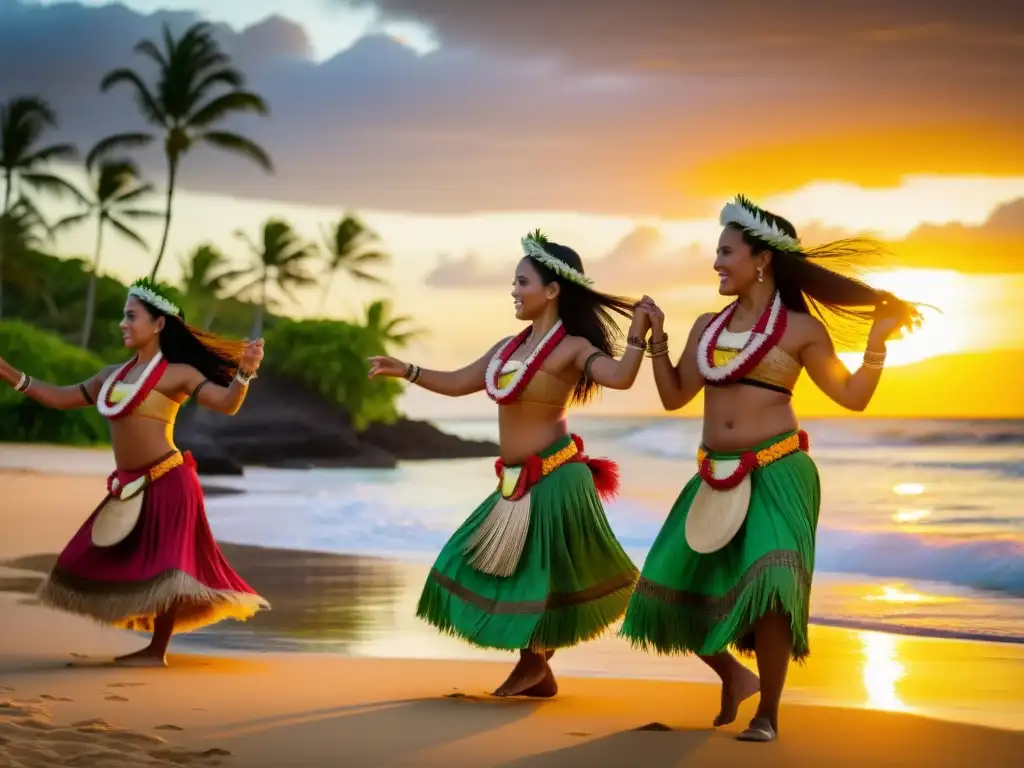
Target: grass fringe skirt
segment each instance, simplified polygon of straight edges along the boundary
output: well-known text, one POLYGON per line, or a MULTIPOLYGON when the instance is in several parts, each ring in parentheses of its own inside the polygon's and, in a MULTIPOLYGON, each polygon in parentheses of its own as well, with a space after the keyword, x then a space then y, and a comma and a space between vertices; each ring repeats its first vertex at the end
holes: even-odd
MULTIPOLYGON (((423 588, 416 615, 445 633, 462 638, 476 647, 515 650, 526 648, 549 649, 568 647, 599 635, 622 616, 639 571, 613 536, 588 466, 580 462, 564 464, 533 486, 530 492, 530 522, 525 545, 515 573, 504 578, 477 571, 463 551, 501 496, 495 490, 458 528, 438 556, 423 588)), ((567 435, 539 455, 546 458, 566 446, 571 439, 567 435)))
MULTIPOLYGON (((725 548, 709 554, 697 554, 686 544, 685 520, 701 481, 697 474, 685 485, 650 551, 626 613, 621 632, 635 647, 663 654, 689 653, 712 655, 730 648, 746 653, 753 651, 753 624, 771 610, 789 615, 793 641, 792 657, 798 661, 808 656, 808 612, 821 486, 817 470, 808 453, 797 452, 751 473, 751 499, 745 524, 725 548)), ((736 459, 740 455, 709 452, 712 459, 736 459)), ((757 451, 789 435, 781 435, 752 448, 757 451)))

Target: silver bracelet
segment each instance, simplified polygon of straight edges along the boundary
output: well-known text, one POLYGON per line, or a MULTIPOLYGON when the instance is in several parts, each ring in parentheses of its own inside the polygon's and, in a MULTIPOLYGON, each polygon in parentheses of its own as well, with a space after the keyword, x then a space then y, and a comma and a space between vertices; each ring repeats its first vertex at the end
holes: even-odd
POLYGON ((21 376, 17 384, 14 388, 18 393, 26 393, 32 384, 32 377, 22 372, 21 376))
POLYGON ((248 373, 244 373, 240 368, 236 372, 234 379, 244 386, 247 387, 252 379, 256 378, 256 372, 248 373))

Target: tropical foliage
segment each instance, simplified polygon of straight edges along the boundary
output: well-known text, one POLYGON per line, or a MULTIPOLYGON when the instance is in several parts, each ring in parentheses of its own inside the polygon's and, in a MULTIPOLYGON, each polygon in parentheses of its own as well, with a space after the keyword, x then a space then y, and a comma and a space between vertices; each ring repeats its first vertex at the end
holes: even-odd
MULTIPOLYGON (((142 40, 134 51, 158 69, 152 81, 130 68, 118 68, 105 75, 100 90, 129 87, 149 130, 119 133, 101 140, 85 155, 85 184, 81 190, 61 176, 58 165, 79 157, 75 146, 46 140, 58 125, 57 116, 45 99, 19 95, 0 106, 0 356, 38 378, 65 384, 81 381, 126 356, 118 326, 128 286, 101 271, 109 241, 116 239, 148 252, 140 225, 148 219, 162 220, 162 236, 150 272, 155 277, 165 256, 177 181, 183 160, 199 144, 239 154, 270 171, 270 156, 248 137, 220 129, 221 123, 237 113, 268 114, 268 107, 260 96, 246 89, 244 77, 215 40, 212 26, 197 23, 176 37, 165 27, 160 41, 142 40), (162 210, 151 210, 154 191, 130 153, 160 141, 168 169, 162 210), (55 234, 80 225, 94 227, 94 245, 89 259, 50 256, 55 234), (47 222, 39 207, 44 196, 71 199, 70 213, 55 223, 47 222)), ((298 303, 297 289, 318 288, 323 305, 339 272, 353 283, 379 284, 389 258, 376 233, 350 212, 322 231, 320 243, 309 239, 282 219, 269 219, 255 237, 240 231, 235 234, 247 247, 249 262, 206 242, 178 259, 182 277, 174 293, 189 322, 230 337, 265 336, 269 352, 265 368, 304 383, 347 410, 358 427, 396 418, 395 401, 403 387, 394 381, 368 381, 365 359, 405 344, 419 333, 409 318, 395 315, 388 301, 371 302, 359 318, 346 322, 322 320, 295 321, 280 314, 298 303)), ((5 387, 0 387, 0 440, 43 441, 90 444, 107 440, 106 426, 93 409, 64 412, 51 411, 5 387)))
POLYGON ((273 163, 266 151, 250 139, 237 133, 218 129, 217 125, 235 113, 268 114, 269 108, 261 96, 245 89, 245 79, 213 37, 213 27, 206 23, 196 23, 176 39, 165 25, 161 44, 146 39, 136 45, 135 51, 157 65, 158 73, 154 86, 149 86, 137 71, 124 67, 108 72, 100 85, 103 92, 124 84, 132 89, 143 119, 160 132, 159 136, 146 131, 125 132, 108 137, 97 145, 91 157, 102 156, 114 151, 147 146, 159 138, 163 140, 168 174, 163 234, 151 274, 155 279, 164 255, 171 223, 173 198, 182 159, 194 147, 201 144, 242 155, 270 172, 273 163))

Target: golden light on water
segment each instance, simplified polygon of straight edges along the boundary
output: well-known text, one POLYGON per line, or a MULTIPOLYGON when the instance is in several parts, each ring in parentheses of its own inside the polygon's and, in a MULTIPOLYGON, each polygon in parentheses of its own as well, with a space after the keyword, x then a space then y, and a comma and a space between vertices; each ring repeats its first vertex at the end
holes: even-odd
POLYGON ((900 483, 892 487, 893 492, 897 495, 904 496, 911 496, 922 495, 925 490, 925 485, 918 483, 900 483))
POLYGON ((897 684, 906 676, 906 667, 899 661, 898 654, 900 638, 895 635, 862 631, 859 635, 864 657, 862 679, 867 699, 867 706, 888 711, 905 711, 909 708, 899 695, 897 684))
POLYGON ((900 604, 929 604, 955 602, 957 598, 925 594, 904 589, 902 585, 883 585, 879 593, 865 595, 864 600, 900 604))
POLYGON ((933 513, 928 509, 900 509, 892 515, 893 521, 897 523, 911 523, 920 521, 928 517, 933 513))

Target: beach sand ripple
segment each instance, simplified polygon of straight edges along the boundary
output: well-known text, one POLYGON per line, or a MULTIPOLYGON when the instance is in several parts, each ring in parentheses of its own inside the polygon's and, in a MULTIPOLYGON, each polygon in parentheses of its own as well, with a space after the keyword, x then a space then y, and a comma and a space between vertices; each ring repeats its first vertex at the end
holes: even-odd
POLYGON ((56 722, 49 710, 39 703, 6 698, 0 700, 0 768, 51 768, 56 765, 96 768, 133 768, 137 766, 193 767, 221 765, 232 754, 226 750, 212 749, 197 752, 175 747, 162 737, 116 726, 101 718, 79 721, 67 725, 56 722))

